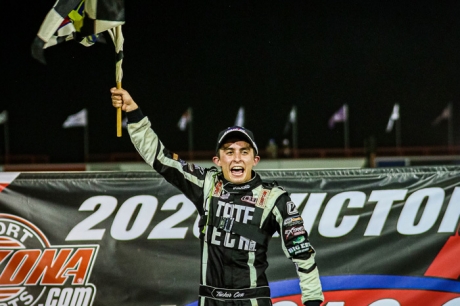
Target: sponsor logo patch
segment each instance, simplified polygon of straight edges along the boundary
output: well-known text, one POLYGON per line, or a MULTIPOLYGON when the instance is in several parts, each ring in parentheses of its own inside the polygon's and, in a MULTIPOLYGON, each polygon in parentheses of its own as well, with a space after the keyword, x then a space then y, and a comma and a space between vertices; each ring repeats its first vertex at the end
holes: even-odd
POLYGON ((294 202, 290 201, 289 200, 286 204, 287 209, 287 213, 290 215, 297 215, 299 214, 296 206, 294 202))
POLYGON ((220 195, 222 191, 222 183, 220 180, 215 186, 213 194, 214 197, 220 197, 220 195))
POLYGON ((244 185, 242 186, 235 186, 231 189, 236 190, 245 190, 250 188, 250 185, 244 185))
POLYGON ((305 241, 307 239, 303 236, 299 236, 301 237, 297 237, 292 241, 294 245, 297 244, 299 244, 305 241))
POLYGON ((223 189, 220 196, 220 199, 226 200, 227 199, 230 197, 230 193, 223 189))
POLYGON ((266 201, 270 192, 269 190, 263 189, 258 200, 256 204, 257 207, 264 208, 266 204, 266 201))
POLYGON ((287 249, 289 254, 292 256, 308 252, 311 250, 311 244, 308 242, 304 242, 306 243, 301 243, 297 245, 295 245, 287 249))
POLYGON ((204 174, 205 170, 204 172, 204 168, 202 168, 202 167, 198 165, 194 165, 194 168, 198 170, 201 174, 204 174))
POLYGON ((91 306, 95 297, 96 287, 88 282, 98 251, 99 245, 72 245, 54 246, 50 244, 46 236, 35 225, 20 217, 7 214, 0 214, 0 305, 10 305, 21 306, 36 305, 91 306))
POLYGON ((303 226, 292 226, 294 227, 287 228, 284 233, 285 234, 285 238, 288 239, 289 237, 302 235, 306 233, 306 232, 303 226))
POLYGON ((243 196, 241 199, 241 201, 246 202, 252 204, 256 204, 257 200, 258 199, 251 196, 243 196))
POLYGON ((301 224, 303 224, 303 219, 299 216, 295 216, 297 217, 293 217, 285 219, 283 223, 284 226, 293 226, 301 224))

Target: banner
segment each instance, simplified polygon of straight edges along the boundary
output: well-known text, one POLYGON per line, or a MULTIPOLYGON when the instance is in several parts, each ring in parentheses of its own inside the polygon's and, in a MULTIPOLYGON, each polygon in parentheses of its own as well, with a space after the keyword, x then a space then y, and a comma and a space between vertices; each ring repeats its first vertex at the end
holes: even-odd
MULTIPOLYGON (((194 205, 175 188, 154 172, 140 172, 0 173, 0 305, 86 306, 115 305, 125 306, 164 305, 197 305, 200 264, 197 215, 194 205)), ((347 170, 258 171, 267 182, 276 181, 288 191, 301 212, 312 243, 317 252, 316 259, 326 300, 322 305, 335 306, 410 306, 414 305, 447 306, 460 305, 460 266, 458 262, 460 251, 459 221, 460 215, 460 167, 419 167, 347 170)), ((275 235, 270 243, 268 276, 274 305, 300 306, 300 291, 294 264, 283 254, 279 238, 275 235)))

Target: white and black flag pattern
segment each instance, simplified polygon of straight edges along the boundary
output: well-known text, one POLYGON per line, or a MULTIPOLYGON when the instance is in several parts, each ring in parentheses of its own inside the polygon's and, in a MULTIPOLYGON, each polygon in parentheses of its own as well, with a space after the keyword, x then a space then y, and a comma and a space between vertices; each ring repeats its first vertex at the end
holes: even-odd
POLYGON ((98 34, 124 24, 125 20, 124 0, 58 0, 53 7, 48 13, 43 22, 32 45, 32 56, 42 63, 46 63, 43 50, 49 47, 65 41, 75 40, 86 46, 90 46, 96 42, 98 34))

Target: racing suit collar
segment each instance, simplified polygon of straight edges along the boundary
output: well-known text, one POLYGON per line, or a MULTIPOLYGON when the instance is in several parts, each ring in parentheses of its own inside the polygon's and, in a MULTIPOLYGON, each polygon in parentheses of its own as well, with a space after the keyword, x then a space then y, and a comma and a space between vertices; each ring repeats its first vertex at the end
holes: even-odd
POLYGON ((262 180, 260 176, 254 171, 252 171, 252 176, 251 180, 241 184, 235 184, 230 182, 226 180, 222 174, 219 175, 219 179, 222 181, 223 185, 223 189, 229 193, 242 192, 253 189, 261 184, 262 184, 262 180))

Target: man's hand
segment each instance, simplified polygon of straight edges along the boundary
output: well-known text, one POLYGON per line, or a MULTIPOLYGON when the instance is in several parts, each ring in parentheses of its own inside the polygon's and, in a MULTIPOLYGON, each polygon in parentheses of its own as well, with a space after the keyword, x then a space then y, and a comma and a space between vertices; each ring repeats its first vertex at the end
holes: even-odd
POLYGON ((115 108, 119 108, 121 107, 123 111, 130 112, 135 110, 139 107, 138 106, 127 91, 123 89, 111 88, 111 94, 112 104, 115 108))

